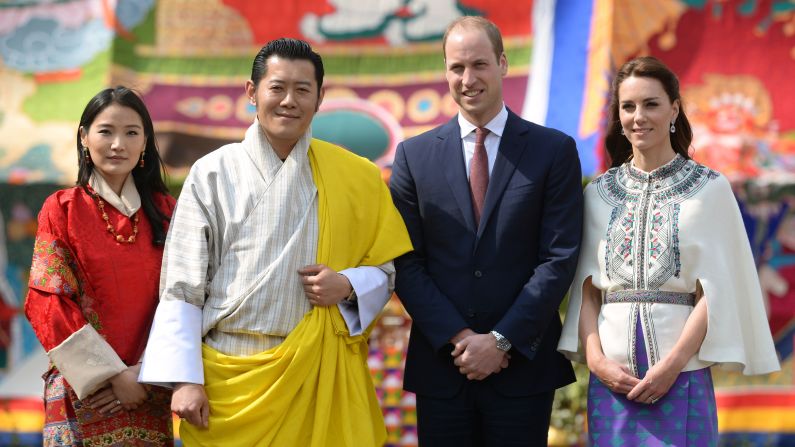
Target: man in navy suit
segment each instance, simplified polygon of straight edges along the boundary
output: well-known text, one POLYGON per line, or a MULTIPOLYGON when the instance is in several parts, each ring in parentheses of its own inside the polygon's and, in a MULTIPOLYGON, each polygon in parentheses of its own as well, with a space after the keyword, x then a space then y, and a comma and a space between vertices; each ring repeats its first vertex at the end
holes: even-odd
POLYGON ((570 363, 556 349, 561 329, 558 307, 571 282, 576 267, 582 228, 581 170, 574 140, 565 134, 523 120, 504 106, 501 83, 508 69, 499 29, 491 22, 480 17, 462 17, 448 26, 443 42, 447 79, 451 93, 461 112, 448 123, 399 144, 390 183, 393 198, 406 223, 415 249, 396 260, 396 291, 413 320, 403 386, 416 394, 420 446, 545 446, 555 389, 575 381, 570 363))

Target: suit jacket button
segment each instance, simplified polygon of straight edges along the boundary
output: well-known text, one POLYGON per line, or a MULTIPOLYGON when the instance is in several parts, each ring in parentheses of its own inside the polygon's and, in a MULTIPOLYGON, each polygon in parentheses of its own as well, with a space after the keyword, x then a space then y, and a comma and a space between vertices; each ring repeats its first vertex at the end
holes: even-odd
POLYGON ((481 271, 479 270, 475 270, 474 272, 474 276, 477 278, 481 278, 483 275, 481 271))

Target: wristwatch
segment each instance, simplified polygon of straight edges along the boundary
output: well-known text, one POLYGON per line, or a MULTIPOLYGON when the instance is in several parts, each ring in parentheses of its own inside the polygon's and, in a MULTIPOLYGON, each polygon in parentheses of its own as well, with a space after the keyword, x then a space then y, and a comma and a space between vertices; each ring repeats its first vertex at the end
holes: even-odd
POLYGON ((493 329, 490 333, 494 336, 496 340, 496 344, 497 348, 505 352, 507 352, 511 349, 512 345, 508 339, 498 332, 493 329))
POLYGON ((343 300, 350 303, 356 303, 358 297, 354 289, 352 287, 351 293, 343 300))
POLYGON ((358 297, 354 288, 352 284, 350 284, 350 281, 345 274, 344 276, 343 274, 338 272, 337 274, 345 278, 351 287, 351 291, 347 297, 343 298, 342 302, 352 303, 356 303, 358 297))

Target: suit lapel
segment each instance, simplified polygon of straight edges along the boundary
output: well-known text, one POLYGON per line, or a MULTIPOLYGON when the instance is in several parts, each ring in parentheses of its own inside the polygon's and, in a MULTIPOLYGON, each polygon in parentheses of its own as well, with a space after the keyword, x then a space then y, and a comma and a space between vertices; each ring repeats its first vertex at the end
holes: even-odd
POLYGON ((440 132, 438 138, 439 149, 437 152, 439 159, 439 166, 442 166, 443 171, 457 203, 461 211, 468 229, 474 233, 475 227, 469 183, 466 174, 461 140, 460 135, 460 130, 455 117, 440 132))
POLYGON ((509 114, 492 171, 484 203, 480 224, 478 228, 477 237, 479 239, 517 166, 520 159, 528 143, 526 135, 529 129, 523 121, 510 110, 509 114))

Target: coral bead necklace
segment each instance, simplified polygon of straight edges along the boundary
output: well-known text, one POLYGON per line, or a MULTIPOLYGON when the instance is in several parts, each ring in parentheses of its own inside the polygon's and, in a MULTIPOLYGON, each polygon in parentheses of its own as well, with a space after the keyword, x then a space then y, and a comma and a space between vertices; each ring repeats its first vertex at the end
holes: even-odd
POLYGON ((139 212, 135 213, 132 219, 133 223, 133 228, 132 230, 133 234, 126 238, 122 234, 117 234, 113 226, 109 221, 109 217, 104 208, 104 200, 98 195, 95 196, 98 201, 98 206, 102 216, 102 218, 105 222, 107 231, 112 235, 117 242, 131 244, 135 242, 138 232, 139 212))

